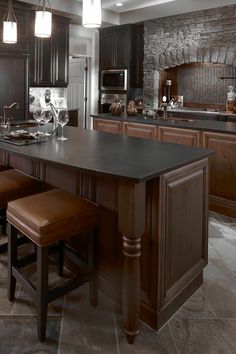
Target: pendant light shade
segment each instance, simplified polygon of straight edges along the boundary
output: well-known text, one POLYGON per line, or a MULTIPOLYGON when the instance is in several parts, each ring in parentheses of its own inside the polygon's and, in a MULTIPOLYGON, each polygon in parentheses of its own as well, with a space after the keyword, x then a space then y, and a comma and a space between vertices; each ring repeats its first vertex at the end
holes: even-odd
POLYGON ((50 8, 50 11, 46 11, 45 0, 43 0, 43 8, 42 10, 38 10, 39 3, 38 5, 35 12, 35 36, 43 38, 48 38, 51 36, 52 24, 52 17, 51 6, 49 0, 47 0, 48 4, 50 8))
POLYGON ((97 28, 101 26, 101 0, 83 0, 83 6, 82 19, 82 23, 84 27, 93 28, 97 28))
POLYGON ((11 0, 9 0, 8 3, 8 8, 5 15, 3 19, 3 42, 5 43, 12 44, 17 43, 17 21, 14 12, 11 0))

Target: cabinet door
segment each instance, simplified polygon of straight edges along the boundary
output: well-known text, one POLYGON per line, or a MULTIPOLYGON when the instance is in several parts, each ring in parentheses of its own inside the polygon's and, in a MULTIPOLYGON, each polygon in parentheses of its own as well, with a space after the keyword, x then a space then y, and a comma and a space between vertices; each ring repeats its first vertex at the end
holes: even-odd
POLYGON ((176 128, 162 126, 158 126, 158 139, 162 141, 173 143, 181 144, 191 146, 199 147, 200 145, 200 132, 195 130, 176 128))
POLYGON ((203 147, 212 149, 215 153, 210 159, 210 208, 220 213, 234 217, 236 217, 236 137, 235 135, 210 132, 203 132, 203 147))
POLYGON ((38 46, 37 59, 37 65, 36 69, 38 69, 38 83, 37 81, 38 86, 53 86, 53 54, 52 38, 37 38, 35 39, 36 43, 37 48, 38 46))
POLYGON ((7 114, 8 118, 13 118, 13 122, 17 120, 23 120, 27 119, 28 115, 28 56, 24 56, 20 54, 10 54, 0 55, 0 106, 1 108, 6 105, 8 106, 15 102, 19 103, 19 109, 12 108, 7 114))
POLYGON ((155 135, 156 129, 156 127, 155 126, 142 124, 136 123, 130 123, 124 122, 124 124, 123 131, 124 135, 130 136, 143 138, 150 139, 155 139, 156 133, 155 135))
POLYGON ((129 66, 130 62, 130 48, 131 44, 130 37, 130 30, 127 28, 117 30, 114 34, 114 58, 115 56, 114 66, 117 68, 126 68, 129 66))
POLYGON ((34 36, 34 14, 31 17, 30 46, 30 85, 34 87, 64 87, 68 85, 68 63, 69 51, 68 47, 69 39, 69 24, 68 20, 63 18, 53 17, 53 21, 52 36, 49 38, 38 38, 34 36))
POLYGON ((100 67, 101 69, 105 69, 114 68, 114 41, 113 34, 109 32, 107 34, 105 31, 105 33, 101 31, 100 34, 100 67))
POLYGON ((54 76, 53 80, 54 86, 62 87, 68 85, 68 76, 69 54, 69 22, 60 22, 60 21, 55 23, 54 27, 53 40, 54 40, 53 47, 54 45, 53 51, 54 63, 53 61, 54 71, 54 76))
POLYGON ((113 121, 98 119, 95 118, 94 121, 93 129, 99 131, 111 133, 121 134, 122 132, 122 122, 117 121, 113 121))

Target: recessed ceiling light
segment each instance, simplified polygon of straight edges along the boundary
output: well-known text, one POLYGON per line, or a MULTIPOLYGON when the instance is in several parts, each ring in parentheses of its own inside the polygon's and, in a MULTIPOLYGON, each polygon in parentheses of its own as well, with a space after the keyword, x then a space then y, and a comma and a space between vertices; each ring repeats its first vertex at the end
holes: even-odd
POLYGON ((123 6, 123 3, 122 2, 118 2, 115 4, 118 8, 119 7, 123 6))

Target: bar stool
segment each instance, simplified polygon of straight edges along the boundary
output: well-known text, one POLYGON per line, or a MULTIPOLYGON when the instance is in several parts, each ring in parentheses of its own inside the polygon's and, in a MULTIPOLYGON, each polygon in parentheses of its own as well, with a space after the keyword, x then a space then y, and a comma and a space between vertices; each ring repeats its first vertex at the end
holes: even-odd
MULTIPOLYGON (((35 178, 29 176, 14 169, 8 169, 0 172, 0 206, 1 214, 0 223, 2 227, 2 233, 5 234, 6 232, 6 210, 8 201, 9 201, 36 193, 40 192, 41 188, 41 182, 35 178)), ((0 253, 6 251, 7 247, 7 243, 0 244, 0 253)), ((1 168, 7 168, 5 165, 1 168)))
MULTIPOLYGON (((90 302, 92 306, 97 306, 97 290, 96 255, 95 251, 98 228, 98 206, 89 201, 69 193, 60 189, 54 189, 49 191, 41 193, 20 199, 8 203, 7 215, 7 219, 11 226, 11 231, 9 239, 8 262, 9 271, 8 286, 8 297, 10 301, 14 300, 16 280, 31 294, 36 303, 38 336, 39 341, 44 341, 46 337, 47 311, 48 303, 52 301, 85 283, 89 281, 90 289, 90 302), (48 281, 48 256, 52 245, 59 242, 61 251, 64 240, 85 231, 89 231, 88 238, 88 261, 86 264, 86 271, 70 280, 64 281, 62 285, 53 288, 49 288, 48 281), (37 285, 32 284, 26 277, 21 270, 21 263, 17 258, 17 229, 21 232, 35 244, 37 249, 35 260, 37 260, 37 285)), ((59 274, 62 275, 63 269, 63 253, 59 252, 59 274)), ((65 244, 64 248, 68 257, 74 260, 75 255, 65 244)))

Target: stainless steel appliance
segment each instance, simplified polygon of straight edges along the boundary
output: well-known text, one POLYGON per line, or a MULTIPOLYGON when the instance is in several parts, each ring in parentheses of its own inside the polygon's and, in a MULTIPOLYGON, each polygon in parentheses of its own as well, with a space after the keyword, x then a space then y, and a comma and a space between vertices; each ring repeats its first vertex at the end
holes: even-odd
POLYGON ((100 89, 103 90, 127 91, 127 70, 125 69, 117 69, 115 70, 103 70, 101 71, 100 84, 100 89))
POLYGON ((127 104, 127 96, 126 94, 110 93, 102 93, 100 99, 100 113, 110 113, 110 108, 111 104, 117 100, 122 101, 120 102, 124 104, 124 108, 126 108, 127 104))

